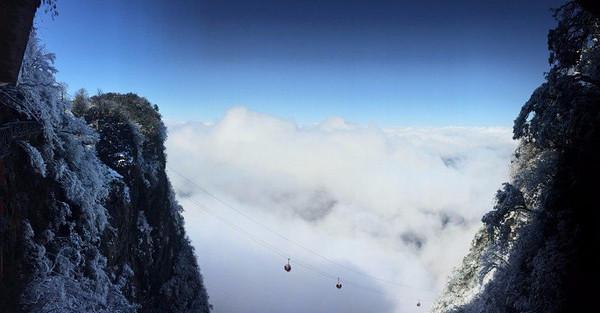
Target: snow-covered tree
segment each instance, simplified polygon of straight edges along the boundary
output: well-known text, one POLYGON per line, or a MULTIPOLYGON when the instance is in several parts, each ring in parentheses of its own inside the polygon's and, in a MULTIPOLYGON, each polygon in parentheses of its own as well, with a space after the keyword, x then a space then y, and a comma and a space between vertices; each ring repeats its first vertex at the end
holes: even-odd
POLYGON ((90 100, 86 90, 84 89, 79 89, 75 94, 72 101, 72 105, 71 110, 74 115, 79 117, 83 115, 89 107, 90 105, 90 100))

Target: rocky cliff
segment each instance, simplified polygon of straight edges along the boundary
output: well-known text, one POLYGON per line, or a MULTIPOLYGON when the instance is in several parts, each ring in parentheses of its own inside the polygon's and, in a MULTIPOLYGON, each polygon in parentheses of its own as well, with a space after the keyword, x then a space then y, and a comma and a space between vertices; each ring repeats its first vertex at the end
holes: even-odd
POLYGON ((0 154, 0 306, 2 312, 209 312, 208 299, 191 245, 185 234, 181 212, 182 208, 177 204, 165 171, 164 143, 166 131, 157 108, 144 99, 135 95, 104 94, 88 99, 78 117, 72 113, 64 89, 54 78, 53 55, 46 52, 33 35, 26 50, 19 85, 15 87, 0 86, 0 136, 2 143, 0 154))
POLYGON ((600 209, 597 192, 600 170, 600 18, 574 2, 570 2, 554 11, 558 24, 548 35, 551 69, 546 75, 546 82, 535 90, 515 121, 514 138, 521 140, 513 162, 512 179, 497 192, 495 208, 483 217, 483 226, 473 241, 471 250, 453 276, 445 292, 436 305, 433 312, 598 312, 595 296, 599 293, 600 265, 600 209))

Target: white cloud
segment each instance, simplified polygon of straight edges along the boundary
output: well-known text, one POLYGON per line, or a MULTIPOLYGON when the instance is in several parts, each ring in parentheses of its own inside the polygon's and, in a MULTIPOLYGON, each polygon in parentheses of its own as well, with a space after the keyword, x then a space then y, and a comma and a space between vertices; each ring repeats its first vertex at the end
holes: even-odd
POLYGON ((440 291, 452 269, 465 254, 483 213, 491 208, 495 191, 508 177, 509 161, 515 146, 508 128, 402 128, 384 129, 350 124, 339 118, 332 118, 318 125, 301 127, 292 122, 234 107, 215 124, 183 123, 170 125, 167 146, 169 167, 193 180, 225 201, 264 225, 344 266, 339 267, 273 234, 212 199, 172 172, 170 177, 185 211, 187 229, 195 246, 216 312, 412 312, 418 299, 427 307, 440 291), (282 272, 284 257, 274 254, 197 208, 197 203, 203 204, 214 214, 235 224, 296 260, 309 264, 328 274, 340 277, 350 283, 340 291, 333 289, 334 281, 297 266, 291 273, 282 272), (394 286, 377 280, 372 277, 398 282, 405 286, 394 286), (373 292, 350 285, 354 282, 378 292, 373 292))

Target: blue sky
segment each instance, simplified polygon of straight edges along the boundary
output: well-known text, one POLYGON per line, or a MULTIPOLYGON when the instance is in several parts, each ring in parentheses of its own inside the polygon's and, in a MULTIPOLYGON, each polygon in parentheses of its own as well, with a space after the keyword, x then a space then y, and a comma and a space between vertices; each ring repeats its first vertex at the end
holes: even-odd
POLYGON ((40 36, 50 51, 57 54, 58 79, 68 84, 71 92, 83 87, 93 94, 97 91, 136 92, 159 105, 164 116, 172 120, 213 120, 221 117, 229 107, 238 106, 292 120, 302 124, 318 122, 332 116, 339 116, 356 123, 374 123, 381 126, 510 126, 520 107, 543 78, 543 73, 547 68, 546 32, 554 24, 549 8, 558 6, 562 2, 554 0, 540 1, 449 1, 317 0, 123 1, 90 1, 58 0, 59 16, 54 19, 40 13, 37 23, 40 36))

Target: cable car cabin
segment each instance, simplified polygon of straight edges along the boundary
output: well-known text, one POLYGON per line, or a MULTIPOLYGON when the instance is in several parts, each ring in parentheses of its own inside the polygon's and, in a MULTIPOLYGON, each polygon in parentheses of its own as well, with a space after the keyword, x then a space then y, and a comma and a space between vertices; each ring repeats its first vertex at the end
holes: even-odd
POLYGON ((288 263, 284 265, 284 269, 286 272, 290 272, 291 270, 290 260, 288 257, 288 263))
POLYGON ((339 278, 338 279, 338 280, 336 284, 336 288, 339 289, 343 288, 342 287, 342 284, 339 278))
POLYGON ((419 307, 421 306, 420 300, 419 302, 417 302, 416 306, 419 307))

